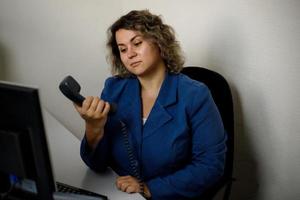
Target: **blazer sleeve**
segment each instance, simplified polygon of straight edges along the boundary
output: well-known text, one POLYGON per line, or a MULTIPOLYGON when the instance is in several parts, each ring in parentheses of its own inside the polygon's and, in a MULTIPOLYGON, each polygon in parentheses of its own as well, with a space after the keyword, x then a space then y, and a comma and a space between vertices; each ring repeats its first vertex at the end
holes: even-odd
POLYGON ((146 182, 152 195, 152 199, 160 199, 169 200, 199 197, 205 190, 207 188, 218 180, 223 174, 225 160, 226 144, 226 136, 220 115, 210 93, 210 92, 206 86, 202 86, 199 92, 191 94, 193 100, 190 101, 188 109, 189 122, 190 126, 192 142, 192 155, 189 163, 179 170, 171 174, 155 178, 146 182))
MULTIPOLYGON (((81 142, 80 153, 81 157, 85 164, 95 171, 102 171, 106 169, 108 165, 110 156, 109 145, 109 138, 107 133, 106 135, 106 129, 103 138, 99 142, 94 150, 92 150, 87 143, 86 134, 83 138, 81 142)), ((113 77, 109 77, 105 82, 104 88, 101 94, 101 99, 106 100, 104 101, 109 101, 108 92, 110 90, 111 84, 115 81, 113 77)))
POLYGON ((98 143, 96 148, 93 150, 88 146, 86 137, 84 135, 84 137, 81 142, 80 153, 81 157, 85 164, 91 168, 92 170, 100 172, 100 171, 104 171, 107 168, 108 164, 108 159, 109 157, 108 152, 109 154, 108 147, 108 141, 106 137, 103 137, 99 143, 98 143))

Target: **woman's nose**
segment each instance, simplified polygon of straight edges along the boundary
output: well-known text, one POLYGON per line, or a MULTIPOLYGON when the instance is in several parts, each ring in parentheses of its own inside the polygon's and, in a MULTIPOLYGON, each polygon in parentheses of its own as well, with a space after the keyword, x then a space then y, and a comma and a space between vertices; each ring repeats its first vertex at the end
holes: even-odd
POLYGON ((129 48, 127 52, 127 55, 129 59, 130 59, 136 56, 137 54, 133 48, 129 48))

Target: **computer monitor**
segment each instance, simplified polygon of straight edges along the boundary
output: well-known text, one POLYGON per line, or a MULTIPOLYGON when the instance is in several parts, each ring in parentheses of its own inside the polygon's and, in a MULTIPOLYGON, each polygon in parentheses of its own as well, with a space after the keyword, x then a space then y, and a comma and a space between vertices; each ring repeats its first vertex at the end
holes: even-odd
MULTIPOLYGON (((55 191, 55 184, 53 177, 47 144, 46 136, 43 121, 41 108, 39 98, 38 89, 36 88, 23 86, 0 81, 0 174, 2 174, 2 181, 8 181, 8 177, 12 175, 25 179, 31 180, 35 184, 37 192, 36 199, 51 200, 53 199, 53 191, 55 191)), ((3 185, 7 185, 4 182, 3 185)))

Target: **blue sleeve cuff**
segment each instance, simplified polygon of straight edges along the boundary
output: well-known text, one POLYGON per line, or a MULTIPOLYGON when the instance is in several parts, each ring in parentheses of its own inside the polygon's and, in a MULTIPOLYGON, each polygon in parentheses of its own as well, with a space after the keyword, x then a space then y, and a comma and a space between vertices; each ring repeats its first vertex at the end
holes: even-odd
POLYGON ((108 151, 108 142, 105 136, 101 139, 94 150, 93 149, 89 147, 86 137, 85 135, 81 143, 81 149, 80 151, 82 160, 92 169, 95 171, 102 171, 106 169, 108 165, 108 156, 109 158, 108 151))

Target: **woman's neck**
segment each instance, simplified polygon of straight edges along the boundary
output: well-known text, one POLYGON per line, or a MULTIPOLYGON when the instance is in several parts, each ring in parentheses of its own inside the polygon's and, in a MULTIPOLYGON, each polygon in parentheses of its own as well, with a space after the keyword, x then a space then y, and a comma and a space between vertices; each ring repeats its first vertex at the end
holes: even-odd
POLYGON ((166 72, 165 68, 160 68, 164 70, 160 70, 156 71, 153 76, 150 76, 138 77, 139 80, 141 85, 141 91, 142 109, 142 117, 147 119, 157 98, 158 97, 161 86, 165 78, 166 72))
POLYGON ((165 78, 166 72, 165 68, 160 68, 160 69, 155 72, 157 73, 154 73, 151 75, 143 77, 138 77, 139 81, 141 85, 141 92, 145 94, 145 93, 151 96, 157 96, 161 86, 165 78))

